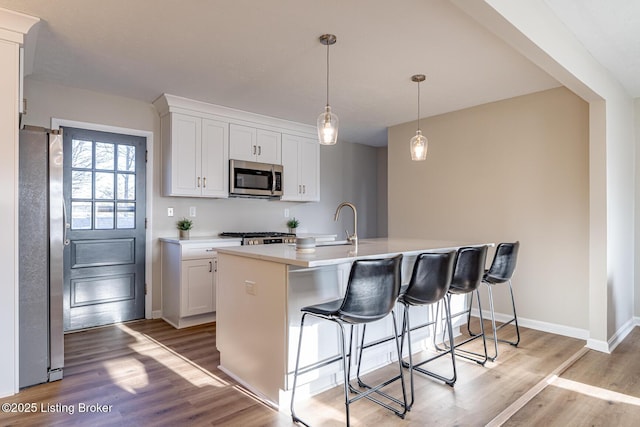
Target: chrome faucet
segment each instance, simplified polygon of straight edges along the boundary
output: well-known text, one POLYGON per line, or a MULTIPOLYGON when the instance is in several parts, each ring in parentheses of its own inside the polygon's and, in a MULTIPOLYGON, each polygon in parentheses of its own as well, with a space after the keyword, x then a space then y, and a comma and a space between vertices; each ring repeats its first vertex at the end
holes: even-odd
POLYGON ((354 218, 354 231, 352 235, 350 235, 346 229, 345 232, 347 237, 347 241, 348 241, 353 245, 357 246, 358 242, 357 231, 357 212, 356 208, 352 203, 346 202, 342 202, 337 208, 336 213, 335 211, 334 221, 338 221, 340 211, 343 207, 348 206, 353 210, 354 218))

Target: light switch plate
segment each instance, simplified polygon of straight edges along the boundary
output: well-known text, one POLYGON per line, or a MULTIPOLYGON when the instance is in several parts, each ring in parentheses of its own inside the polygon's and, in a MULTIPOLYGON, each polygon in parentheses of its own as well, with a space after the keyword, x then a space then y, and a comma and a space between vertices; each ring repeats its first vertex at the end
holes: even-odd
POLYGON ((189 213, 190 217, 196 217, 196 207, 190 207, 189 209, 189 213))
POLYGON ((173 217, 174 215, 174 209, 172 207, 168 207, 167 210, 167 216, 169 217, 173 217))

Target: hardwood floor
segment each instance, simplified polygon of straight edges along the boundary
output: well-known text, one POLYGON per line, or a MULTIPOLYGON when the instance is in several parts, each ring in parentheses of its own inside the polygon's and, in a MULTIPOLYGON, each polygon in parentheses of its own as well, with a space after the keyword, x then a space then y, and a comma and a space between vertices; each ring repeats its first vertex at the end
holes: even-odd
MULTIPOLYGON (((65 335, 65 377, 62 381, 34 386, 0 402, 16 409, 20 406, 31 408, 33 412, 0 412, 0 425, 95 426, 189 426, 193 425, 254 426, 293 426, 290 417, 259 402, 218 369, 219 355, 215 347, 215 324, 177 330, 159 319, 116 325, 65 335)), ((521 397, 537 387, 542 390, 522 407, 513 409, 504 426, 612 426, 637 425, 640 414, 640 330, 635 329, 610 356, 589 350, 557 377, 546 378, 584 346, 584 341, 522 328, 522 342, 518 348, 501 344, 499 360, 483 367, 471 362, 458 361, 458 381, 453 388, 421 375, 416 376, 416 404, 404 420, 365 400, 352 404, 352 424, 363 426, 479 426, 487 424, 521 397)), ((337 387, 296 405, 298 415, 315 426, 344 425, 342 387, 337 387)), ((367 377, 381 377, 388 373, 390 368, 383 368, 367 377)), ((448 362, 443 360, 443 369, 448 369, 448 362)))

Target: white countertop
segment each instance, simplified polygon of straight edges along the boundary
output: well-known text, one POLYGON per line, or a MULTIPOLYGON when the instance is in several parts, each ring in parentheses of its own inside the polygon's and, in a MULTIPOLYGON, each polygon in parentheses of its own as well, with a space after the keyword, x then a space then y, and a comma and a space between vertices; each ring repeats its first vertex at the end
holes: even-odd
POLYGON ((242 243, 242 238, 230 238, 214 236, 195 236, 188 239, 183 239, 168 237, 160 237, 159 239, 166 242, 178 244, 183 245, 192 244, 213 245, 211 246, 220 245, 228 245, 237 246, 242 243))
POLYGON ((357 259, 378 258, 393 256, 398 254, 411 255, 416 255, 422 252, 456 250, 460 247, 466 246, 491 245, 494 243, 478 242, 464 242, 418 239, 398 239, 379 238, 360 240, 357 249, 352 245, 320 246, 316 247, 314 252, 308 253, 298 252, 293 244, 277 244, 220 248, 216 252, 269 261, 301 267, 313 267, 351 262, 357 259))

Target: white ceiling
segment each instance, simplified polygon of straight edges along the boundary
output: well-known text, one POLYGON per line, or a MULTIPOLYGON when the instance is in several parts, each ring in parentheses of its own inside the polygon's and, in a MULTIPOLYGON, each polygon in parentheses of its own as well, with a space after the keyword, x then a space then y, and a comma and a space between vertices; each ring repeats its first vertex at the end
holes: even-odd
MULTIPOLYGON (((409 78, 415 73, 427 74, 427 81, 421 84, 421 115, 425 117, 554 87, 559 83, 446 0, 322 0, 272 0, 268 1, 240 0, 0 0, 1 7, 39 17, 31 78, 151 102, 162 92, 313 125, 325 104, 326 78, 326 48, 317 39, 323 33, 334 33, 339 40, 330 50, 330 103, 340 119, 340 140, 379 146, 386 145, 386 127, 416 119, 417 86, 409 78)), ((611 1, 545 0, 560 14, 574 15, 576 5, 590 4, 585 13, 593 20, 602 19, 599 8, 610 5, 611 1)), ((609 66, 626 68, 629 59, 610 54, 609 66)), ((611 25, 606 23, 599 34, 606 34, 611 25)), ((617 0, 621 4, 636 2, 617 0)))
POLYGON ((544 0, 552 10, 594 57, 598 61, 605 66, 627 91, 634 98, 640 97, 640 1, 636 0, 544 0))

